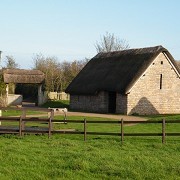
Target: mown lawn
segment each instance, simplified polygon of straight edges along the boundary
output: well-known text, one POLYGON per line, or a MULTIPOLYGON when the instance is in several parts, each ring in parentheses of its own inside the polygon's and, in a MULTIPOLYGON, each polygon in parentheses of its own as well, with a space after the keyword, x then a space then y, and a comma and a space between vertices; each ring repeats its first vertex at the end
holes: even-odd
MULTIPOLYGON (((4 111, 3 109, 2 113, 2 116, 21 116, 22 114, 22 110, 20 109, 16 110, 8 110, 4 111)), ((34 111, 30 110, 32 111, 28 111, 27 110, 26 115, 34 115, 45 114, 46 116, 47 112, 38 111, 34 111)))
POLYGON ((56 100, 52 101, 47 101, 44 105, 43 103, 42 107, 47 108, 51 107, 52 108, 69 108, 69 100, 56 100))
POLYGON ((10 135, 5 135, 0 137, 0 158, 1 162, 0 167, 0 179, 179 179, 180 171, 180 150, 179 141, 172 141, 163 146, 159 141, 151 139, 152 140, 146 140, 128 139, 122 146, 118 138, 113 137, 111 138, 92 138, 86 142, 83 142, 81 137, 77 136, 74 138, 71 136, 64 136, 54 135, 49 139, 45 136, 37 136, 33 135, 22 138, 10 135))
MULTIPOLYGON (((18 135, 0 135, 0 179, 82 179, 154 179, 167 179, 169 180, 180 179, 180 137, 167 137, 166 144, 161 144, 161 137, 126 137, 125 136, 123 146, 120 141, 120 137, 114 136, 88 136, 86 142, 83 141, 83 135, 72 135, 54 134, 48 139, 47 135, 27 135, 23 137, 19 137, 18 135)), ((125 127, 125 132, 161 132, 161 125, 151 124, 139 124, 125 127)), ((88 131, 95 131, 120 132, 120 125, 112 125, 92 124, 88 126, 88 131)), ((81 131, 83 128, 83 124, 75 124, 69 123, 67 124, 54 124, 54 129, 67 129, 72 128, 81 131)), ((180 132, 180 124, 170 124, 166 126, 168 132, 180 132)), ((180 115, 170 115, 165 117, 168 119, 180 119, 180 115)), ((151 116, 148 118, 155 120, 163 117, 151 116)), ((69 119, 84 119, 85 117, 69 117, 69 119)), ((94 119, 103 120, 100 118, 93 118, 94 119)), ((55 117, 59 119, 63 117, 55 117)), ((87 120, 91 118, 86 117, 87 120)))

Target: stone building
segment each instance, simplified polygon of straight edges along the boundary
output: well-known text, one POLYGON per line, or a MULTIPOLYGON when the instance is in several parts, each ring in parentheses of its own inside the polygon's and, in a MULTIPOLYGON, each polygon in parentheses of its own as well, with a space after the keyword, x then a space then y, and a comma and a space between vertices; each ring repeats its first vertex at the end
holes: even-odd
POLYGON ((6 82, 6 105, 22 105, 23 98, 22 94, 10 94, 9 91, 9 84, 13 83, 14 84, 28 84, 37 85, 37 105, 39 105, 43 104, 46 100, 48 98, 45 98, 44 94, 42 91, 42 85, 45 79, 45 77, 44 73, 39 70, 33 70, 15 69, 3 69, 2 73, 3 75, 3 80, 5 84, 6 82))
POLYGON ((106 113, 138 114, 165 114, 180 113, 180 70, 168 50, 161 46, 147 48, 133 49, 98 54, 88 62, 88 63, 66 89, 66 92, 70 94, 70 108, 74 110, 82 111, 106 113))

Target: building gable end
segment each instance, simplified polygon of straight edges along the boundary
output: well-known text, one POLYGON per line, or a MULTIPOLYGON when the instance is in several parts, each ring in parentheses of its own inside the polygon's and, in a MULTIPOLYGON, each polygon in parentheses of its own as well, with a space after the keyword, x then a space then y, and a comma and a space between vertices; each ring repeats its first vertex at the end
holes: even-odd
POLYGON ((149 68, 153 63, 156 59, 160 53, 152 60, 152 61, 149 65, 141 74, 138 79, 134 82, 132 86, 128 89, 127 90, 125 93, 125 94, 129 94, 133 88, 138 82, 143 75, 147 73, 145 72, 147 72, 149 68))
POLYGON ((164 55, 174 70, 180 79, 180 74, 176 68, 173 64, 168 56, 164 51, 163 53, 164 55))
POLYGON ((126 94, 129 94, 132 90, 135 85, 136 85, 143 75, 147 74, 146 73, 152 65, 156 60, 161 53, 163 54, 165 58, 171 66, 177 75, 179 79, 180 78, 180 74, 174 65, 171 60, 165 52, 162 52, 160 53, 155 57, 151 63, 145 70, 134 83, 126 92, 126 94))

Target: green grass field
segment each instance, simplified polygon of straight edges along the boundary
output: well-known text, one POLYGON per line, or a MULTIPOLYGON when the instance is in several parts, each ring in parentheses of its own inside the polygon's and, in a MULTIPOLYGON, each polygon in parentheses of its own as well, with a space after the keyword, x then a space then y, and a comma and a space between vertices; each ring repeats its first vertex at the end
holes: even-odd
POLYGON ((69 100, 55 100, 53 101, 49 101, 42 105, 42 107, 47 108, 51 107, 52 108, 69 108, 69 100))
POLYGON ((0 144, 1 148, 0 153, 0 158, 1 162, 0 167, 0 179, 179 179, 180 171, 180 152, 179 141, 175 141, 162 145, 159 141, 151 139, 152 140, 146 140, 128 139, 122 147, 118 138, 92 138, 86 142, 82 142, 82 137, 63 136, 55 135, 48 139, 47 136, 37 136, 33 135, 22 138, 10 135, 4 135, 0 137, 0 144))
MULTIPOLYGON (((0 179, 4 180, 8 179, 26 179, 41 180, 58 179, 118 179, 133 179, 142 180, 146 179, 161 180, 176 180, 180 179, 180 137, 166 137, 166 144, 161 144, 161 137, 124 137, 124 142, 122 146, 119 136, 102 136, 88 135, 86 143, 83 140, 83 135, 77 135, 55 134, 48 138, 47 134, 45 135, 25 135, 24 137, 20 137, 17 135, 0 135, 0 179)), ((125 132, 161 132, 161 125, 153 124, 139 124, 131 126, 125 126, 125 132)), ((113 132, 120 132, 120 125, 88 124, 87 131, 113 132)), ((66 124, 54 124, 54 129, 75 129, 79 131, 83 130, 83 124, 77 124, 70 123, 66 124)), ((180 115, 167 115, 165 116, 160 115, 156 116, 149 116, 148 118, 155 121, 163 118, 170 119, 180 119, 180 115)), ((167 124, 166 128, 167 132, 180 132, 180 124, 167 124)), ((68 117, 68 119, 84 119, 103 120, 100 118, 78 117, 68 117)), ((61 119, 64 117, 60 116, 55 119, 61 119)))

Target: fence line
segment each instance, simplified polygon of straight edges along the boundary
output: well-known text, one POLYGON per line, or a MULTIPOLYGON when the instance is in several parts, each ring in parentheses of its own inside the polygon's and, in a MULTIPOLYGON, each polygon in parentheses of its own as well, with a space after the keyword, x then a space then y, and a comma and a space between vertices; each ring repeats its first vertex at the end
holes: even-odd
POLYGON ((0 132, 1 134, 12 133, 18 134, 23 137, 24 133, 48 133, 49 138, 51 135, 52 127, 52 120, 54 117, 54 112, 52 109, 42 108, 35 108, 37 107, 30 108, 26 108, 22 107, 24 108, 0 108, 0 111, 5 110, 10 110, 21 111, 21 115, 18 117, 8 117, 0 116, 0 122, 5 121, 19 122, 19 123, 18 127, 11 127, 5 126, 4 128, 1 124, 0 127, 0 132), (32 117, 30 118, 26 117, 27 111, 37 111, 46 112, 48 117, 49 118, 44 118, 32 117), (48 127, 46 128, 41 128, 37 129, 31 128, 30 127, 25 129, 26 124, 25 123, 27 122, 33 122, 38 123, 36 122, 42 123, 46 122, 48 123, 48 127))
POLYGON ((22 118, 22 116, 19 117, 21 118, 13 117, 0 117, 0 121, 19 121, 19 129, 9 128, 7 127, 6 129, 0 128, 0 133, 16 133, 22 136, 26 133, 47 133, 49 138, 52 134, 80 134, 84 135, 84 141, 88 140, 87 139, 87 135, 106 135, 117 136, 121 136, 121 141, 123 144, 124 138, 124 136, 162 136, 162 143, 165 143, 165 137, 168 136, 180 136, 180 132, 170 133, 166 133, 165 128, 167 123, 180 123, 180 120, 166 120, 164 119, 160 121, 124 121, 123 119, 119 121, 99 121, 85 120, 87 119, 81 120, 67 120, 67 122, 72 123, 80 123, 84 124, 84 130, 82 131, 73 131, 53 130, 52 127, 52 123, 57 122, 63 122, 64 124, 64 120, 52 120, 52 118, 40 118, 42 119, 36 118, 22 118), (154 133, 128 133, 124 132, 124 125, 126 124, 133 123, 144 123, 148 124, 151 123, 157 124, 161 123, 162 125, 162 132, 154 133), (105 124, 117 124, 121 125, 120 132, 93 132, 87 131, 87 126, 88 122, 90 124, 94 123, 105 124), (48 127, 43 129, 43 128, 36 129, 30 128, 25 128, 25 122, 34 122, 45 123, 45 121, 48 125, 48 127))
MULTIPOLYGON (((125 121, 122 119, 119 121, 103 121, 96 120, 98 121, 89 120, 83 119, 85 120, 67 120, 67 122, 72 123, 84 123, 84 131, 78 132, 59 131, 53 131, 53 133, 58 133, 75 134, 84 134, 84 141, 86 141, 87 137, 87 135, 106 135, 121 136, 121 141, 123 144, 124 138, 124 136, 162 136, 162 143, 165 143, 165 137, 168 136, 180 136, 180 132, 172 133, 167 133, 165 132, 165 128, 167 123, 171 124, 174 123, 180 123, 180 120, 166 120, 164 119, 156 121, 151 121, 153 120, 147 121, 132 121, 134 120, 129 121, 125 121), (124 125, 129 124, 138 124, 144 123, 142 124, 162 124, 162 132, 160 133, 125 133, 124 130, 124 125), (90 132, 85 129, 87 129, 87 125, 88 123, 109 124, 120 124, 121 126, 120 131, 119 133, 113 132, 90 132)), ((64 122, 64 120, 54 120, 51 122, 64 122)))
POLYGON ((106 135, 119 136, 121 137, 121 141, 123 144, 124 140, 124 136, 162 136, 162 143, 165 143, 166 137, 167 136, 180 136, 180 132, 172 133, 166 133, 166 124, 179 123, 180 123, 180 120, 166 120, 164 119, 156 121, 132 121, 134 120, 129 121, 125 121, 122 119, 118 121, 109 121, 105 120, 99 121, 89 120, 83 119, 85 120, 66 120, 66 123, 82 123, 85 130, 81 131, 73 131, 53 130, 52 127, 52 123, 59 122, 65 123, 64 122, 64 120, 54 120, 53 118, 54 116, 53 111, 49 110, 46 109, 45 112, 50 112, 51 116, 48 118, 36 118, 38 117, 27 118, 25 113, 27 109, 23 109, 23 113, 24 114, 19 117, 0 117, 0 121, 10 121, 19 122, 19 128, 14 129, 6 127, 7 128, 2 128, 0 125, 0 133, 16 133, 22 136, 26 133, 47 133, 49 138, 52 134, 58 133, 61 134, 83 134, 84 136, 84 141, 88 140, 87 139, 87 135, 106 135), (160 133, 125 133, 124 130, 124 126, 127 124, 138 124, 136 123, 142 124, 140 123, 150 124, 148 123, 158 124, 162 124, 162 132, 160 133), (121 126, 119 132, 93 132, 87 131, 87 124, 93 124, 99 123, 97 124, 118 124, 121 126), (47 128, 41 128, 37 129, 33 128, 25 128, 25 124, 26 122, 45 123, 47 123, 47 128))

